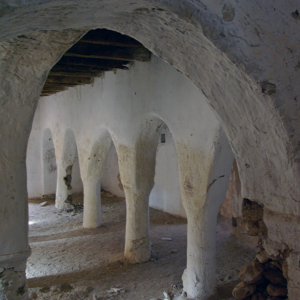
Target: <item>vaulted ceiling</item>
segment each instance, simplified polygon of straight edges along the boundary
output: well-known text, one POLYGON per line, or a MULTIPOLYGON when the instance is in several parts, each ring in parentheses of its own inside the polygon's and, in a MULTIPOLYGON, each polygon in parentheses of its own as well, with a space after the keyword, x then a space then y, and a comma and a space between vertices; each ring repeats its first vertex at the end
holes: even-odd
POLYGON ((142 44, 131 38, 116 32, 104 29, 98 29, 90 31, 68 50, 51 70, 46 81, 42 91, 41 96, 48 96, 67 89, 68 87, 72 87, 78 85, 91 84, 94 78, 101 76, 104 72, 121 69, 126 71, 134 60, 144 62, 150 60, 151 54, 142 44))

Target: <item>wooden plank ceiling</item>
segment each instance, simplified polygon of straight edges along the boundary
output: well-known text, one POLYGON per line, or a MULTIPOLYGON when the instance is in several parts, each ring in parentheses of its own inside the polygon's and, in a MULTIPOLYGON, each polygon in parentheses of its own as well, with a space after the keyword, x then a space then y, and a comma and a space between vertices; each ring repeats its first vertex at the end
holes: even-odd
POLYGON ((104 29, 96 29, 88 32, 85 36, 69 49, 51 70, 46 81, 42 91, 41 96, 48 96, 65 90, 69 87, 78 85, 91 84, 94 78, 101 76, 103 72, 120 69, 127 70, 129 65, 134 61, 139 61, 144 62, 150 60, 151 53, 141 44, 135 40, 129 37, 116 32, 104 29))

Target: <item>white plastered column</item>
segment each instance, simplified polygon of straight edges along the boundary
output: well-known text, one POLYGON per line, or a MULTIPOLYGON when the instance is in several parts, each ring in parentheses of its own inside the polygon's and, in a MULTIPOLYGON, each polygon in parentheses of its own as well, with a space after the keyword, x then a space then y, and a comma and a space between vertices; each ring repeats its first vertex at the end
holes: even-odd
POLYGON ((26 177, 26 150, 36 105, 49 69, 62 54, 64 42, 66 47, 78 39, 80 35, 78 31, 61 33, 59 32, 35 32, 29 36, 23 36, 0 44, 0 150, 0 168, 1 172, 0 183, 1 198, 0 215, 1 224, 0 247, 0 300, 24 300, 28 299, 25 271, 27 259, 30 254, 30 249, 28 243, 28 211, 26 177), (61 39, 62 43, 55 43, 61 39))
POLYGON ((57 182, 56 195, 55 204, 56 208, 62 209, 66 207, 66 201, 69 195, 72 195, 72 191, 71 182, 68 182, 70 175, 72 178, 72 170, 74 163, 75 158, 77 154, 77 147, 75 137, 72 128, 67 128, 64 136, 64 140, 63 144, 62 153, 57 155, 61 159, 58 159, 57 172, 57 182))
POLYGON ((219 206, 223 202, 226 192, 230 176, 230 172, 233 160, 233 155, 227 140, 222 130, 221 128, 218 133, 214 138, 212 137, 211 149, 208 153, 204 149, 206 145, 200 144, 196 147, 194 143, 184 142, 177 143, 181 194, 184 207, 186 211, 188 223, 187 230, 187 265, 182 278, 185 291, 189 299, 194 298, 206 300, 215 293, 215 263, 216 241, 216 229, 219 206))
POLYGON ((151 254, 151 246, 149 232, 149 196, 154 184, 155 165, 155 161, 158 138, 158 128, 161 122, 154 119, 141 126, 141 133, 138 138, 132 141, 131 146, 120 144, 116 145, 116 149, 118 154, 120 173, 126 199, 126 225, 125 248, 125 258, 132 263, 137 263, 149 261, 151 254))
POLYGON ((58 164, 57 167, 57 185, 56 190, 55 207, 59 209, 61 209, 65 207, 65 200, 67 199, 68 195, 68 188, 66 184, 64 179, 67 174, 65 168, 61 165, 63 164, 58 164))
POLYGON ((82 165, 82 175, 84 190, 84 202, 83 225, 84 228, 96 228, 101 226, 101 179, 104 172, 107 155, 111 145, 111 138, 109 132, 103 132, 97 140, 92 147, 90 154, 81 165, 82 165))

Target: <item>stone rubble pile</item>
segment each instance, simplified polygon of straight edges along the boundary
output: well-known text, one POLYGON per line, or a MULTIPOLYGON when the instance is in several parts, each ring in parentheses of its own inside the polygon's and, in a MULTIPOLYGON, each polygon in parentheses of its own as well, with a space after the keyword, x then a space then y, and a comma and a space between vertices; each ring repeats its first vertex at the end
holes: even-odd
POLYGON ((278 258, 270 257, 263 248, 256 256, 256 259, 249 265, 242 268, 239 274, 239 279, 241 282, 234 288, 232 293, 234 298, 238 300, 288 300, 287 295, 287 281, 283 274, 282 265, 282 261, 278 258))

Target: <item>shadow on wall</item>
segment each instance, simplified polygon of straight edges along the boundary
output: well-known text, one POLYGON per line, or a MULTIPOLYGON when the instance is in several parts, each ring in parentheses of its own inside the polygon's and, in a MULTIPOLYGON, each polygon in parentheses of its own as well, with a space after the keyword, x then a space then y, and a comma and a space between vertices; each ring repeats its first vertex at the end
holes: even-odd
POLYGON ((181 197, 179 181, 178 164, 178 159, 176 150, 172 134, 166 124, 164 124, 159 137, 156 155, 155 177, 154 180, 155 183, 150 195, 149 199, 150 207, 152 207, 178 216, 187 217, 181 201, 181 197))

